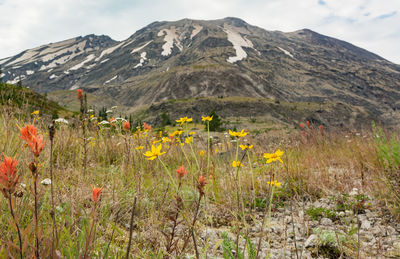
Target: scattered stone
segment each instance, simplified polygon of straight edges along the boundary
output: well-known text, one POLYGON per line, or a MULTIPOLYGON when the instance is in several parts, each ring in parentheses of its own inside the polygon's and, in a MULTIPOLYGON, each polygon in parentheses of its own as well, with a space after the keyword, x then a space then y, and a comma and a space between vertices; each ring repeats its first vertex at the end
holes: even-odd
POLYGON ((305 242, 304 245, 305 248, 314 247, 316 244, 317 239, 318 239, 317 235, 313 234, 312 235, 311 234, 305 242))
POLYGON ((361 221, 361 229, 368 230, 370 230, 371 226, 371 225, 370 221, 369 221, 365 219, 361 221))
POLYGON ((332 220, 328 218, 322 218, 320 222, 322 225, 329 226, 333 224, 332 220))

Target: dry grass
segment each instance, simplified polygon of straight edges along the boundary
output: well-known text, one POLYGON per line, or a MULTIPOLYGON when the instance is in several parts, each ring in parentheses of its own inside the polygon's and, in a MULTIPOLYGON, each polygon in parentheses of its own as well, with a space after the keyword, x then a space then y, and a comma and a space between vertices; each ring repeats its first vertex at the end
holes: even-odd
MULTIPOLYGON (((90 123, 88 133, 87 174, 82 174, 82 154, 83 150, 80 129, 65 125, 57 125, 54 149, 54 178, 56 217, 58 240, 56 248, 58 254, 68 258, 77 258, 83 256, 88 232, 93 218, 92 186, 104 186, 97 211, 96 230, 90 257, 123 257, 126 252, 133 200, 137 197, 132 245, 130 254, 135 258, 154 257, 167 257, 166 248, 174 223, 173 216, 179 211, 175 233, 176 249, 169 250, 173 258, 181 254, 194 254, 192 238, 186 248, 184 243, 196 212, 196 205, 199 198, 198 179, 201 174, 206 175, 205 199, 201 200, 199 218, 195 230, 225 222, 235 234, 239 225, 244 233, 248 225, 242 222, 238 211, 236 170, 230 165, 234 159, 236 144, 231 137, 220 134, 221 143, 213 143, 210 169, 207 171, 207 152, 201 157, 200 150, 207 150, 207 132, 197 129, 193 144, 193 152, 187 144, 182 148, 174 143, 163 143, 163 150, 167 153, 159 157, 167 168, 157 159, 148 162, 143 155, 160 136, 158 132, 129 133, 117 127, 98 127, 96 123, 90 123), (189 173, 182 179, 182 186, 178 189, 173 185, 179 182, 174 170, 184 163, 189 173), (126 141, 128 141, 130 152, 129 165, 127 161, 126 141), (172 174, 172 181, 166 172, 166 168, 172 174), (139 146, 144 146, 143 150, 135 150, 139 146), (194 155, 198 160, 200 168, 196 164, 194 155)), ((308 130, 307 136, 296 134, 282 136, 273 142, 268 141, 268 135, 249 136, 239 139, 240 143, 249 143, 255 146, 249 153, 251 166, 246 155, 242 161, 244 165, 240 170, 241 199, 245 205, 244 212, 250 218, 262 209, 250 206, 253 199, 268 197, 270 188, 268 182, 275 167, 265 163, 264 152, 272 153, 279 148, 285 152, 283 166, 277 165, 277 180, 282 183, 279 199, 286 201, 303 197, 314 198, 350 192, 354 188, 383 200, 389 197, 385 190, 385 183, 382 179, 383 166, 377 154, 377 148, 371 132, 321 132, 317 130, 308 130), (252 176, 255 181, 255 190, 252 189, 252 176)), ((22 126, 26 122, 2 112, 0 120, 0 149, 5 155, 14 156, 19 160, 18 171, 21 175, 21 183, 26 184, 26 188, 19 186, 15 199, 16 211, 27 245, 24 256, 32 256, 34 252, 34 240, 32 220, 33 202, 30 173, 26 165, 32 160, 32 155, 19 137, 18 125, 22 126)), ((39 185, 40 236, 42 257, 48 257, 50 253, 52 227, 51 218, 50 186, 39 185)), ((0 198, 0 235, 1 239, 0 256, 18 255, 17 250, 12 244, 17 244, 16 233, 11 223, 7 200, 0 198)), ((39 182, 49 177, 49 141, 47 135, 48 122, 41 118, 36 124, 46 139, 46 146, 39 159, 41 166, 39 173, 39 182)), ((198 241, 202 254, 211 253, 198 241)), ((191 131, 189 126, 183 128, 186 133, 191 131)), ((244 154, 239 151, 239 159, 244 154)))

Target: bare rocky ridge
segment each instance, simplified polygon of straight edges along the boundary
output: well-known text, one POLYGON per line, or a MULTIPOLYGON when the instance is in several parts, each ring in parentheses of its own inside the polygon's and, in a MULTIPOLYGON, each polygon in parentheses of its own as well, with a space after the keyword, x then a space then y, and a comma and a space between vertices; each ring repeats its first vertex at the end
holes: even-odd
POLYGON ((234 96, 260 98, 290 102, 340 102, 350 106, 355 111, 364 110, 369 117, 389 125, 397 125, 400 121, 400 65, 394 64, 372 53, 348 43, 305 29, 288 33, 269 31, 248 24, 242 20, 235 18, 226 18, 221 20, 207 21, 185 19, 173 22, 155 22, 140 30, 124 41, 116 42, 106 36, 89 35, 25 51, 18 55, 0 61, 4 74, 4 80, 13 84, 22 79, 24 84, 39 92, 48 92, 81 88, 95 95, 109 97, 123 105, 137 107, 167 100, 198 97, 230 97, 234 96))

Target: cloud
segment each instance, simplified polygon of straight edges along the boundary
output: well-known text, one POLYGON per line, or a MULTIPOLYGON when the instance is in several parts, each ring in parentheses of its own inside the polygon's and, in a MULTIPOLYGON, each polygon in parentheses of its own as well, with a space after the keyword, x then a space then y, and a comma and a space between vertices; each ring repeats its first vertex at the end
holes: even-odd
POLYGON ((0 0, 0 34, 3 38, 0 42, 0 58, 16 54, 26 49, 82 35, 93 34, 105 34, 117 40, 126 39, 136 31, 152 22, 165 20, 170 21, 186 18, 201 19, 218 19, 229 16, 239 17, 251 24, 270 30, 292 31, 304 28, 308 28, 323 34, 344 40, 380 55, 389 60, 400 64, 400 53, 398 49, 400 34, 400 15, 400 0, 385 0, 385 5, 379 0, 304 0, 300 1, 286 0, 202 0, 150 0, 146 1, 134 0, 65 0, 61 1, 47 0, 0 0))

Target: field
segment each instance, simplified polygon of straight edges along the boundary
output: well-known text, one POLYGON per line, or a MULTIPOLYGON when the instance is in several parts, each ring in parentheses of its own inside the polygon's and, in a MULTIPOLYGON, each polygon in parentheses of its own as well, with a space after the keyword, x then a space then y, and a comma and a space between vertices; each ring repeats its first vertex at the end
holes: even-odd
POLYGON ((400 257, 399 211, 400 197, 399 171, 400 157, 398 135, 374 125, 367 131, 346 131, 303 122, 296 131, 271 137, 268 132, 247 130, 243 128, 214 132, 207 129, 215 118, 206 114, 194 124, 190 116, 173 118, 176 124, 160 131, 141 121, 136 125, 111 115, 107 122, 100 122, 93 113, 86 110, 82 96, 78 96, 82 106, 81 113, 70 118, 67 122, 56 122, 49 128, 52 120, 28 106, 24 109, 3 104, 0 119, 0 147, 2 154, 0 169, 0 184, 2 192, 0 203, 0 257, 83 258, 316 258, 355 258, 400 257))

